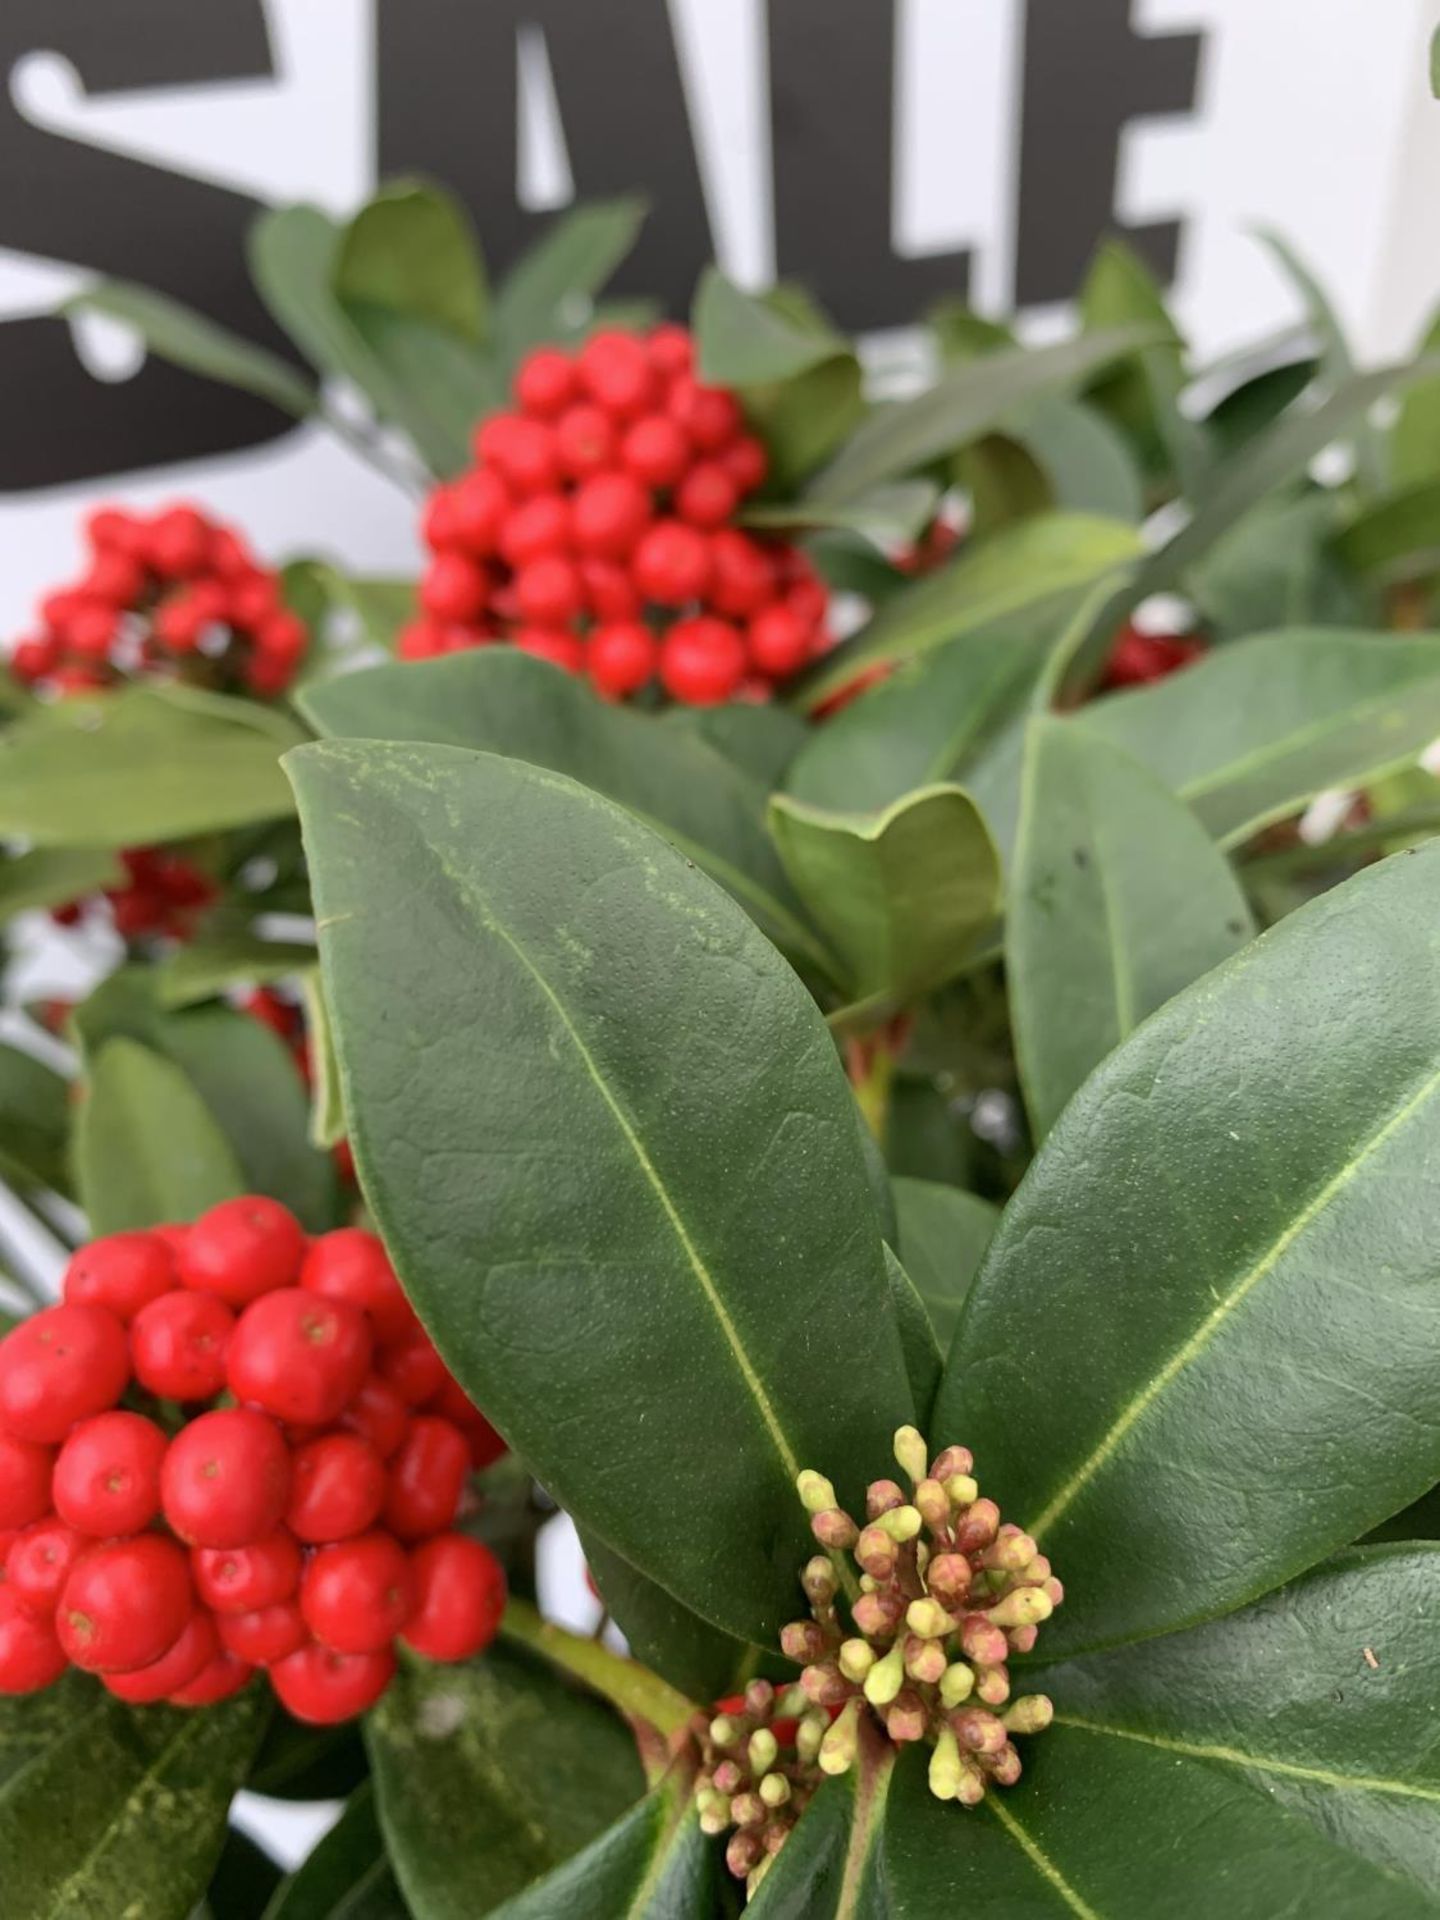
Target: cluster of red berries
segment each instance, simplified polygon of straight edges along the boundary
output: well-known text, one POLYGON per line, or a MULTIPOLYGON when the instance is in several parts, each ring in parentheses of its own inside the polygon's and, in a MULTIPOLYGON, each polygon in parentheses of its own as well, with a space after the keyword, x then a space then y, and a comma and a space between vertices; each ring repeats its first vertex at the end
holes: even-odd
POLYGON ((193 936, 199 916, 219 897, 214 881, 190 860, 166 848, 124 849, 119 856, 126 873, 126 884, 52 908, 51 917, 59 926, 79 925, 104 902, 116 932, 127 941, 163 936, 183 940, 193 936))
POLYGON ((372 1706, 394 1675, 396 1637, 435 1661, 469 1659, 494 1637, 505 1601, 504 1572, 485 1545, 454 1529, 470 1469, 491 1463, 505 1446, 451 1377, 408 1304, 378 1239, 350 1227, 309 1240, 287 1209, 261 1196, 221 1203, 193 1225, 111 1235, 78 1251, 65 1274, 63 1302, 20 1323, 0 1345, 0 1695, 39 1691, 71 1665, 99 1675, 107 1690, 130 1704, 210 1705, 241 1689, 262 1666, 283 1706, 310 1723, 337 1723, 372 1706), (158 1417, 182 1408, 182 1425, 158 1417))
POLYGON ((204 685, 239 688, 261 698, 279 697, 292 683, 310 640, 305 623, 284 605, 278 575, 258 562, 241 535, 185 503, 147 517, 112 508, 97 510, 84 523, 89 562, 79 580, 40 601, 38 630, 15 644, 10 663, 18 679, 55 694, 96 691, 128 678, 156 673, 181 676, 204 685))
POLYGON ((1102 690, 1113 691, 1149 684, 1164 678, 1201 658, 1208 650, 1206 639, 1198 633, 1147 633, 1128 623, 1118 635, 1107 658, 1101 680, 1102 690))
POLYGON ((605 697, 623 700, 658 681, 667 695, 685 705, 764 697, 828 645, 826 592, 807 557, 791 543, 757 538, 732 523, 741 504, 766 479, 767 451, 749 432, 734 393, 696 380, 692 338, 682 326, 664 325, 643 336, 614 330, 595 334, 575 355, 547 347, 529 354, 515 377, 517 411, 489 417, 474 436, 478 466, 430 495, 422 531, 433 556, 420 584, 421 615, 397 642, 401 658, 428 658, 501 639, 588 677, 605 697))

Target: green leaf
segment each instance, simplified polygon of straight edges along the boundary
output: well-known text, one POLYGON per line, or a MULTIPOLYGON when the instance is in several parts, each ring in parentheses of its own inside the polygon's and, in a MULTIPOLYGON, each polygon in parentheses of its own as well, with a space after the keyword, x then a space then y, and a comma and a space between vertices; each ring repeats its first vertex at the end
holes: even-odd
POLYGON ((1336 514, 1336 498, 1329 490, 1310 489, 1292 498, 1283 493, 1257 506, 1225 534, 1191 572, 1188 590, 1206 626, 1217 639, 1239 638, 1279 628, 1310 625, 1332 627, 1360 625, 1373 615, 1355 581, 1345 575, 1328 545, 1336 514))
POLYGON ((320 399, 312 384, 288 361, 164 294, 134 283, 107 279, 94 283, 64 303, 65 314, 98 314, 135 330, 149 352, 184 369, 256 395, 301 419, 313 413, 320 399))
POLYGON ((1112 369, 1103 371, 1090 387, 1086 398, 1132 441, 1147 472, 1161 479, 1173 471, 1182 491, 1190 492, 1200 482, 1209 457, 1203 430, 1185 417, 1179 402, 1187 380, 1184 343, 1167 308, 1161 287, 1148 265, 1132 247, 1112 237, 1100 245, 1080 294, 1079 309, 1086 336, 1126 326, 1143 330, 1150 340, 1112 369))
POLYGON ((435 185, 415 179, 387 182, 346 226, 336 260, 334 289, 342 302, 392 310, 402 315, 424 319, 477 346, 484 340, 488 300, 483 266, 470 220, 458 198, 435 185))
POLYGON ((1433 97, 1440 99, 1440 27, 1432 33, 1430 48, 1429 69, 1430 89, 1433 97))
MULTIPOLYGON (((1056 513, 1022 522, 972 549, 964 549, 947 566, 891 598, 871 622, 850 641, 834 651, 802 687, 803 705, 810 711, 848 684, 860 671, 877 664, 899 664, 1026 610, 1089 592, 1109 576, 1119 578, 1134 567, 1142 548, 1135 528, 1088 515, 1056 513)), ((1065 623, 1057 611, 1057 635, 1065 623)))
POLYGON ((227 1830, 220 1855, 197 1920, 261 1920, 272 1894, 282 1879, 282 1870, 262 1848, 232 1824, 227 1830))
POLYGON ((11 1045, 0 1043, 0 1177, 21 1193, 37 1187, 67 1194, 71 1188, 68 1158, 74 1088, 71 1082, 43 1061, 11 1045))
POLYGON ((310 1135, 315 1145, 333 1149, 348 1133, 332 1024, 317 964, 303 976, 302 985, 311 1050, 313 1084, 310 1135))
MULTIPOLYGON (((1306 312, 1309 335, 1318 353, 1318 376, 1333 389, 1354 378, 1356 368, 1342 322, 1328 294, 1296 250, 1282 236, 1270 229, 1258 228, 1255 235, 1299 294, 1306 312)), ((1371 490, 1383 487, 1385 477, 1384 445, 1378 431, 1366 423, 1356 430, 1355 440, 1358 475, 1371 490)))
POLYGON ((1300 629, 1265 635, 1228 646, 1168 681, 1087 704, 1070 723, 1142 760, 1192 808, 1210 833, 1227 845, 1303 807, 1315 794, 1330 787, 1361 783, 1412 762, 1440 730, 1440 638, 1300 629))
MULTIPOLYGON (((1434 478, 1440 473, 1440 377, 1432 376, 1412 382, 1401 397, 1390 434, 1389 459, 1392 486, 1402 490, 1434 478)), ((1419 346, 1417 357, 1429 358, 1433 368, 1435 355, 1440 352, 1440 313, 1431 321, 1419 346)))
POLYGON ((700 377, 707 382, 740 388, 788 381, 829 360, 852 352, 848 342, 834 332, 799 324, 763 297, 744 292, 716 266, 705 268, 697 289, 692 317, 700 377))
POLYGON ((438 1666, 407 1658, 366 1725, 382 1829, 403 1897, 419 1920, 470 1920, 495 1908, 586 1845, 639 1797, 644 1788, 632 1738, 622 1722, 598 1701, 570 1690, 542 1665, 495 1645, 480 1660, 461 1666, 438 1666))
POLYGON ((343 573, 326 561, 302 558, 289 563, 284 571, 286 598, 299 604, 312 627, 318 627, 327 616, 337 614, 350 618, 364 641, 392 652, 398 632, 415 614, 417 583, 412 579, 357 576, 343 573))
POLYGON ((108 888, 124 885, 126 870, 112 851, 75 847, 39 847, 18 855, 0 859, 0 919, 8 919, 21 912, 63 905, 108 888))
POLYGON ((634 1657, 695 1701, 709 1704, 735 1691, 753 1652, 747 1645, 704 1620, 634 1568, 596 1536, 586 1533, 581 1536, 587 1564, 608 1611, 621 1629, 634 1657))
POLYGON ((354 1722, 320 1728, 300 1723, 277 1707, 247 1778, 247 1789, 267 1797, 299 1802, 345 1799, 369 1778, 368 1762, 359 1728, 354 1722))
POLYGON ((58 1682, 38 1694, 25 1696, 0 1695, 0 1802, 7 1784, 64 1737, 68 1729, 91 1709, 99 1697, 97 1681, 71 1667, 58 1682))
POLYGON ((913 1400, 920 1425, 926 1425, 942 1372, 943 1355, 935 1328, 923 1299, 898 1258, 887 1243, 885 1251, 887 1278, 913 1400))
POLYGON ((812 738, 812 731, 801 717, 780 705, 738 702, 706 707, 673 706, 660 714, 662 724, 697 735, 759 784, 767 795, 778 787, 799 750, 812 738))
POLYGON ((78 1195, 94 1235, 193 1219, 213 1205, 246 1192, 246 1181, 227 1141, 191 1082, 168 1060, 127 1038, 114 1038, 101 1047, 79 1115, 75 1143, 78 1195))
POLYGON ((292 809, 278 754, 306 736, 278 713, 256 720, 262 710, 246 701, 137 688, 94 699, 70 699, 0 733, 0 834, 20 836, 43 847, 114 848, 175 840, 279 817, 292 809))
POLYGON ((1440 1007, 1440 843, 1380 863, 1303 908, 1161 1009, 1110 1057, 1073 1099, 1010 1203, 962 1314, 933 1426, 946 1440, 984 1434, 982 1474, 1007 1516, 1037 1535, 1066 1587, 1066 1603, 1046 1629, 1047 1653, 1125 1641, 1200 1621, 1254 1598, 1362 1532, 1440 1480, 1440 1386, 1425 1330, 1434 1290, 1427 1168, 1440 1148, 1440 1079, 1435 1038, 1440 1007))
POLYGON ((613 1920, 706 1920, 720 1909, 719 1876, 722 1871, 719 1849, 700 1832, 690 1776, 684 1772, 659 1786, 620 1821, 574 1857, 497 1910, 502 1920, 574 1920, 587 1913, 613 1920))
POLYGON ((263 939, 247 929, 229 933, 203 934, 167 955, 154 967, 156 997, 161 1007, 182 1008, 212 998, 239 984, 260 986, 292 978, 316 964, 316 950, 313 946, 263 939))
POLYGON ((948 1351, 962 1305, 1000 1218, 1000 1209, 979 1196, 936 1181, 897 1177, 891 1182, 899 1221, 899 1252, 912 1281, 928 1311, 943 1352, 948 1351))
POLYGON ((764 827, 765 790, 693 728, 683 729, 599 700, 573 676, 513 649, 471 650, 436 661, 379 667, 309 688, 301 698, 306 715, 322 736, 417 741, 495 751, 569 775, 615 801, 651 826, 730 891, 786 953, 828 973, 836 964, 807 922, 764 827))
POLYGON ((0 1857, 5 1863, 4 1908, 6 1920, 115 1920, 122 1915, 143 1915, 145 1920, 185 1920, 202 1896, 223 1845, 228 1809, 261 1736, 270 1705, 267 1691, 258 1686, 202 1712, 158 1707, 132 1711, 95 1689, 80 1712, 67 1712, 27 1763, 0 1788, 0 1857))
POLYGON ((938 785, 917 790, 876 815, 827 812, 782 795, 771 801, 770 828, 795 889, 843 959, 851 997, 906 1004, 951 978, 961 968, 977 934, 998 914, 1002 880, 995 847, 973 800, 958 786, 938 785))
POLYGON ((371 1784, 368 1780, 351 1795, 339 1822, 322 1838, 302 1865, 285 1879, 264 1911, 264 1920, 409 1920, 409 1911, 402 1898, 385 1850, 371 1784))
POLYGON ((1195 817, 1148 768, 1102 740, 1051 716, 1030 722, 1020 819, 1006 920, 1006 974, 1011 1000, 1017 1062, 1034 1139, 1043 1139, 1070 1098, 1098 1063, 1148 1015, 1248 941, 1255 931, 1246 898, 1227 861, 1195 817))
MULTIPOLYGON (((857 1766, 841 1777, 823 1781, 745 1910, 748 1920, 862 1920, 886 1920, 899 1910, 892 1906, 884 1835, 888 1803, 895 1770, 895 1749, 874 1738, 865 1742, 857 1766)), ((947 1909, 922 1909, 927 1917, 947 1909)))
POLYGON ((789 1613, 806 1534, 792 1479, 812 1459, 857 1493, 908 1401, 849 1087, 816 1006, 764 937, 693 865, 608 801, 538 767, 449 748, 332 741, 291 758, 314 880, 326 993, 335 1018, 347 1113, 366 1194, 411 1295, 452 1368, 566 1510, 697 1612, 742 1637, 768 1643, 789 1613), (615 1395, 616 1379, 645 1377, 644 1400, 615 1395))
POLYGON ((509 272, 499 290, 494 307, 494 333, 509 366, 536 345, 572 337, 591 302, 633 247, 647 211, 646 201, 636 196, 578 206, 555 220, 509 272))
POLYGON ((1218 458, 1227 459, 1269 428, 1313 382, 1318 368, 1313 357, 1283 362, 1248 375, 1218 402, 1204 421, 1218 458))
POLYGON ((806 501, 763 503, 741 509, 740 518, 745 525, 769 531, 793 532, 824 528, 851 530, 866 537, 882 548, 912 541, 931 523, 940 493, 931 480, 890 482, 852 501, 836 503, 806 501))
POLYGON ((1440 569, 1440 479, 1432 476, 1361 511, 1334 535, 1334 554, 1346 566, 1387 579, 1440 569))
POLYGON ((1007 430, 1035 460, 1046 479, 1053 504, 1061 509, 1089 513, 1134 524, 1144 518, 1145 506, 1141 478, 1124 439, 1099 409, 1088 403, 1052 397, 1027 409, 1007 430))

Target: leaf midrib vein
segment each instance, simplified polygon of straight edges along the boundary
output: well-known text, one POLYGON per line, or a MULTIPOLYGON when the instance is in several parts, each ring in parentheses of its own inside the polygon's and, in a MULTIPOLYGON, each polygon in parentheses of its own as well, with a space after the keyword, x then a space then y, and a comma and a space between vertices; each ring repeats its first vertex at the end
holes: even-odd
POLYGON ((1102 1916, 1072 1887, 1059 1868, 1036 1842, 1009 1808, 1004 1805, 999 1795, 991 1792, 982 1803, 1020 1848, 1032 1867, 1055 1891, 1080 1920, 1102 1920, 1102 1916))
POLYGON ((1440 1804, 1440 1788, 1377 1776, 1351 1775, 1221 1745, 1189 1742, 1092 1721, 1080 1716, 1058 1713, 1054 1717, 1054 1724, 1133 1742, 1191 1758, 1211 1760, 1244 1769, 1270 1773, 1344 1791, 1392 1795, 1440 1804))

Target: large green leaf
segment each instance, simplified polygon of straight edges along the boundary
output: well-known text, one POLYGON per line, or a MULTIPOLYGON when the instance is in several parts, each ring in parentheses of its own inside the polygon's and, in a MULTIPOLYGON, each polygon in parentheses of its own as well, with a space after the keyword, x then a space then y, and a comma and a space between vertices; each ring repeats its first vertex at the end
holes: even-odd
MULTIPOLYGON (((224 1840, 228 1809, 262 1733, 269 1710, 268 1690, 258 1686, 203 1712, 157 1707, 132 1711, 95 1689, 83 1707, 48 1722, 44 1743, 0 1788, 0 1858, 4 1863, 4 1920, 115 1920, 132 1914, 148 1920, 185 1920, 204 1892, 224 1840)), ((43 1697, 20 1703, 20 1709, 46 1714, 43 1697)))
POLYGON ((835 963, 807 921, 764 827, 766 791, 732 756, 710 744, 696 729, 658 723, 651 717, 601 702, 571 675, 514 649, 480 649, 432 662, 383 666, 311 687, 302 698, 305 713, 317 730, 328 737, 416 741, 488 750, 564 773, 614 800, 658 831, 735 895, 776 943, 799 962, 831 972, 835 963))
MULTIPOLYGON (((1331 298, 1306 262, 1282 235, 1260 227, 1255 235, 1299 294, 1305 310, 1310 340, 1317 353, 1319 379, 1333 391, 1355 377, 1356 367, 1342 322, 1331 298)), ((1385 476, 1384 444, 1377 430, 1363 422, 1354 433, 1358 474, 1368 488, 1380 489, 1385 476)))
POLYGON ((38 847, 19 855, 0 860, 0 920, 24 911, 64 905, 109 887, 123 886, 126 872, 114 851, 72 847, 38 847))
POLYGON ((402 1898, 384 1846, 371 1783, 367 1780, 350 1796, 339 1822, 323 1837, 300 1867, 285 1879, 266 1908, 262 1920, 409 1920, 409 1912, 402 1898))
POLYGON ((646 203, 635 196, 580 206, 556 219, 508 273, 496 296, 493 313, 495 337, 509 365, 531 348, 545 342, 570 338, 575 330, 574 308, 590 303, 634 245, 646 213, 646 203))
POLYGON ((462 205, 453 195, 430 183, 411 179, 384 183, 374 198, 357 212, 345 230, 335 263, 335 291, 343 303, 385 309, 428 321, 477 346, 484 338, 487 309, 485 275, 472 228, 462 205))
POLYGON ((196 1218, 211 1206, 245 1192, 247 1183, 226 1139, 192 1082, 169 1060, 128 1038, 116 1037, 100 1047, 80 1111, 75 1142, 75 1160, 79 1198, 95 1235, 196 1218))
POLYGON ((770 828, 795 889, 843 959, 851 998, 906 1004, 951 978, 961 969, 976 938, 999 912, 1001 885, 999 860, 985 824, 971 798, 957 785, 922 787, 877 814, 835 813, 780 795, 770 803, 770 828))
POLYGON ((36 1695, 22 1696, 0 1695, 0 1798, 8 1782, 62 1739, 70 1726, 88 1712, 98 1697, 97 1682, 73 1667, 55 1684, 36 1695))
POLYGON ((1265 635, 1218 650, 1198 665, 1150 687, 1108 697, 1085 706, 1072 722, 1148 764, 1221 842, 1235 842, 1263 824, 1297 811, 1315 794, 1329 787, 1361 782, 1407 764, 1440 732, 1440 636, 1411 637, 1305 629, 1265 635))
POLYGON ((909 1401, 850 1091, 816 1006, 764 937, 693 865, 611 803, 543 769, 451 748, 331 741, 290 759, 312 866, 326 991, 335 1020, 347 1113, 365 1192, 413 1298, 453 1369, 564 1507, 697 1612, 745 1638, 768 1642, 788 1615, 807 1534, 792 1491, 795 1471, 818 1460, 854 1498, 909 1401))
POLYGON ((964 1300, 1001 1216, 998 1207, 979 1196, 937 1181, 898 1176, 892 1182, 899 1229, 899 1255, 931 1318, 943 1352, 948 1350, 964 1300))
POLYGON ((73 1084, 42 1060, 11 1045, 0 1043, 0 1175, 13 1187, 22 1191, 37 1187, 69 1192, 68 1151, 74 1094, 73 1084))
POLYGON ((1219 642, 1290 627, 1361 627, 1374 616, 1361 585, 1341 566, 1329 543, 1338 507, 1333 491, 1311 487, 1294 495, 1284 490, 1254 508, 1225 533, 1191 571, 1187 588, 1208 632, 1219 642))
POLYGON ((683 1771, 660 1786, 584 1850, 497 1910, 502 1920, 575 1920, 583 1914, 605 1915, 607 1920, 707 1920, 719 1910, 718 1878, 722 1869, 718 1848, 700 1832, 689 1774, 683 1771))
POLYGON ((697 1703, 709 1704, 736 1691, 753 1650, 703 1619, 641 1573, 592 1534, 582 1533, 581 1540, 589 1570, 606 1608, 622 1631, 633 1656, 697 1703))
POLYGON ((195 1920, 261 1920, 272 1896, 283 1878, 283 1871, 263 1848, 232 1824, 227 1830, 220 1855, 195 1920))
POLYGON ((279 763, 280 753, 306 736, 279 713, 267 713, 252 703, 215 696, 138 688, 93 699, 71 699, 7 730, 0 738, 0 834, 21 836, 43 847, 115 848, 173 840, 275 818, 291 810, 292 804, 279 763))
POLYGON ((1062 1652, 1132 1639, 1206 1619, 1271 1589, 1419 1495, 1440 1477, 1440 1371, 1435 1364, 1435 1239, 1429 1170, 1440 1147, 1440 843, 1376 865, 1298 912, 1162 1008, 1111 1056, 1073 1099, 1011 1201, 962 1314, 934 1422, 945 1441, 973 1438, 987 1487, 1012 1519, 1036 1534, 1066 1585, 1066 1603, 1046 1630, 1047 1651, 1062 1652))
POLYGON ((570 1691, 545 1665, 494 1646, 482 1659, 457 1668, 407 1659, 366 1724, 382 1830, 404 1899, 418 1920, 470 1920, 497 1907, 589 1843, 643 1793, 643 1782, 631 1735, 620 1720, 596 1699, 570 1691))
POLYGON ((1103 740, 1052 716, 1030 722, 1019 825, 1006 918, 1006 967, 1018 1066, 1034 1138, 1040 1141, 1091 1070, 1150 1013, 1254 935, 1249 905, 1228 863, 1196 818, 1149 769, 1103 740))

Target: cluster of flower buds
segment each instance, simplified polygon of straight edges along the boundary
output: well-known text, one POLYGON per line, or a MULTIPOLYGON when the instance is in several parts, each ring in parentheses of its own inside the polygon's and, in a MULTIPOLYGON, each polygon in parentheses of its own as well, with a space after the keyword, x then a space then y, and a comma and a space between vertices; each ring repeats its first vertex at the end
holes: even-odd
POLYGON ((194 936, 200 916, 218 899, 219 889, 211 878, 192 861, 168 848, 126 848, 119 855, 126 876, 124 884, 52 908, 51 917, 59 926, 77 927, 107 915, 116 933, 128 942, 165 938, 184 941, 194 936))
POLYGON ((811 1743, 822 1774, 843 1774, 854 1764, 865 1714, 896 1744, 923 1741, 932 1745, 928 1782, 935 1796, 973 1807, 992 1785, 1013 1785, 1022 1768, 1010 1736, 1040 1732, 1051 1722, 1052 1706, 1043 1694, 1012 1699, 1007 1657, 1032 1650, 1038 1630, 1064 1595, 1031 1536, 1002 1521, 995 1503, 980 1496, 969 1449, 952 1445, 930 1461, 923 1437, 906 1426, 895 1435, 895 1457, 912 1484, 909 1495, 893 1480, 877 1480, 867 1490, 864 1526, 839 1507, 832 1484, 817 1472, 803 1471, 796 1484, 824 1553, 808 1562, 801 1577, 813 1616, 783 1629, 782 1650, 804 1667, 801 1685, 811 1708, 796 1732, 802 1753, 811 1743), (847 1553, 859 1568, 859 1595, 846 1602, 851 1577, 839 1557, 847 1553))
POLYGON ((695 1728, 702 1760, 695 1788, 701 1829, 711 1836, 731 1832, 726 1851, 727 1868, 753 1891, 823 1777, 816 1766, 819 1739, 807 1716, 810 1703, 799 1685, 778 1690, 764 1678, 751 1681, 744 1693, 717 1702, 713 1718, 698 1717, 695 1728))
POLYGON ((278 574, 260 563, 239 533, 184 502, 147 517, 108 507, 91 514, 85 525, 88 562, 79 580, 46 596, 39 604, 37 628, 13 646, 10 665, 18 679, 56 695, 97 691, 131 678, 158 675, 263 698, 278 698, 292 682, 310 643, 306 624, 284 605, 278 574))

